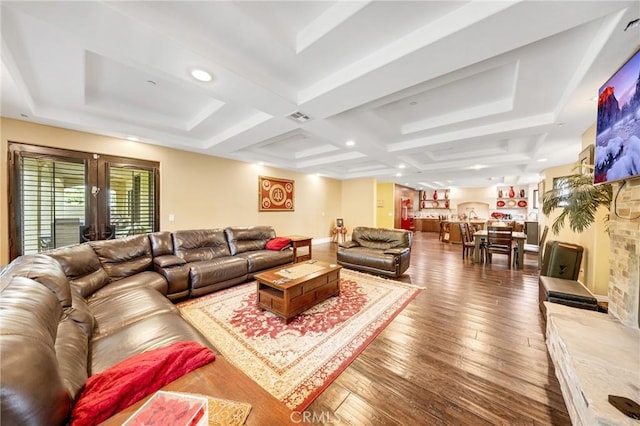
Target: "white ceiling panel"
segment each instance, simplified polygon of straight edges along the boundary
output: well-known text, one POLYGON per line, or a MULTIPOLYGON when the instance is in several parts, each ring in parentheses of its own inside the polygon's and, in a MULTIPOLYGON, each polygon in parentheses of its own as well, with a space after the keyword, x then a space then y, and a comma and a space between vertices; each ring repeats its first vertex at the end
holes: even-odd
POLYGON ((37 2, 5 1, 1 2, 2 62, 1 110, 3 116, 119 137, 135 136, 144 142, 249 162, 261 161, 275 167, 345 179, 369 177, 416 187, 468 186, 535 182, 543 168, 576 162, 582 135, 595 121, 596 104, 591 100, 602 83, 640 47, 640 26, 624 30, 628 22, 640 17, 640 1, 583 1, 579 0, 496 2, 474 1, 293 1, 223 1, 37 2), (203 68, 214 76, 210 83, 197 82, 188 75, 193 68, 203 68), (298 110, 311 118, 305 123, 287 117, 298 110))

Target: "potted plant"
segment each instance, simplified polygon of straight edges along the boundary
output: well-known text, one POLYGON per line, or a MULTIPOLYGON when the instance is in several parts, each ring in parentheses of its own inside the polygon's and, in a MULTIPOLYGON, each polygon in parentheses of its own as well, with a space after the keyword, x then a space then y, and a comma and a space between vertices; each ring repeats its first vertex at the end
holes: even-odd
MULTIPOLYGON (((587 168, 588 172, 569 175, 561 178, 556 187, 544 193, 542 211, 547 216, 556 209, 562 209, 560 215, 552 222, 552 233, 557 234, 563 228, 567 219, 571 231, 581 233, 595 221, 596 214, 598 207, 603 206, 609 210, 612 198, 612 188, 610 184, 593 185, 593 166, 582 164, 582 168, 587 168)), ((609 213, 605 217, 605 221, 609 220, 609 213)))

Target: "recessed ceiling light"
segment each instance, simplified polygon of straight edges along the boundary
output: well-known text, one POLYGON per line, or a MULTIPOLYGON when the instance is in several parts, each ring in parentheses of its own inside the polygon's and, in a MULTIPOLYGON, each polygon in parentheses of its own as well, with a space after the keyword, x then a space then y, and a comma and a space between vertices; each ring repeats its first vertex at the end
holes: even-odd
POLYGON ((130 136, 126 138, 127 140, 135 142, 139 141, 140 140, 136 137, 134 136, 130 136))
POLYGON ((549 161, 545 158, 541 158, 536 161, 540 162, 544 162, 549 161))
POLYGON ((400 177, 402 176, 402 174, 398 172, 398 174, 397 172, 395 176, 400 177))
POLYGON ((593 103, 594 102, 598 100, 598 95, 595 96, 590 99, 593 103))
POLYGON ((406 165, 404 164, 399 164, 398 168, 399 167, 401 169, 407 168, 406 167, 406 165))
POLYGON ((354 146, 356 144, 355 141, 351 140, 345 142, 345 145, 349 147, 354 146))
POLYGON ((199 81, 204 82, 210 82, 212 79, 212 75, 208 72, 204 70, 200 69, 192 69, 190 73, 193 78, 199 81))
POLYGON ((469 169, 476 170, 480 170, 488 167, 486 165, 482 165, 478 164, 479 165, 474 165, 470 167, 469 168, 469 169))

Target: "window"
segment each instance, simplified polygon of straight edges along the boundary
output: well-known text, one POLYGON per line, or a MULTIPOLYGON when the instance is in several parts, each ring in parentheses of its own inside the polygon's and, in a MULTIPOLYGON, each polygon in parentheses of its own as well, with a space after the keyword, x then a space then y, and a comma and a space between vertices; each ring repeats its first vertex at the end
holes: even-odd
POLYGON ((11 259, 23 254, 32 254, 58 247, 93 240, 124 237, 159 230, 159 192, 159 164, 154 162, 22 144, 10 142, 9 146, 11 171, 10 178, 9 202, 11 211, 9 244, 11 259))

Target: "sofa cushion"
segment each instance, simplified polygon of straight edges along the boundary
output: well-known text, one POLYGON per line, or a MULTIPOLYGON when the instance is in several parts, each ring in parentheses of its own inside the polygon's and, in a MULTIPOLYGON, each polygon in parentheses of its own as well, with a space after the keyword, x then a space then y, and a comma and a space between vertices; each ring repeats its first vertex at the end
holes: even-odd
POLYGON ((135 235, 127 238, 88 242, 96 253, 103 267, 112 281, 121 279, 145 271, 152 270, 152 258, 150 242, 147 235, 135 235))
POLYGON ((220 257, 231 255, 224 231, 223 229, 210 229, 206 230, 195 230, 177 231, 172 234, 175 254, 188 262, 194 262, 214 259, 220 257))
POLYGON ((390 254, 386 254, 381 250, 364 247, 356 247, 345 250, 338 251, 338 261, 350 264, 362 266, 369 268, 393 272, 395 271, 396 261, 395 262, 396 256, 390 254))
POLYGON ((12 261, 3 272, 3 276, 19 276, 32 279, 44 286, 54 293, 62 307, 67 307, 71 306, 71 290, 69 281, 65 275, 59 263, 54 259, 48 256, 41 254, 20 256, 12 261))
POLYGON ((248 270, 248 265, 246 259, 239 257, 226 256, 210 260, 198 262, 194 262, 190 264, 190 278, 191 288, 194 289, 207 286, 239 277, 246 277, 248 270))
POLYGON ((59 373, 54 343, 56 337, 58 322, 61 317, 62 309, 56 295, 42 285, 28 278, 3 274, 0 278, 0 322, 2 329, 0 336, 0 372, 2 395, 0 399, 2 424, 13 425, 31 424, 35 425, 56 424, 65 424, 69 412, 71 401, 70 395, 59 373))
POLYGON ((279 251, 288 248, 291 244, 292 240, 290 238, 282 237, 275 237, 267 242, 265 246, 266 249, 269 250, 279 251))
POLYGON ((64 315, 69 317, 83 330, 87 337, 91 338, 95 325, 95 319, 86 300, 76 291, 72 289, 72 306, 64 310, 64 315))
POLYGON ((113 415, 185 374, 215 360, 215 354, 208 348, 194 342, 179 342, 159 349, 147 351, 126 359, 103 372, 90 377, 80 398, 75 405, 72 414, 71 419, 74 426, 99 424, 113 415))
POLYGON ((357 242, 360 246, 383 250, 392 248, 403 247, 410 247, 411 243, 411 233, 407 231, 403 230, 363 227, 357 227, 353 229, 352 240, 357 242))
POLYGON ((148 350, 160 348, 176 342, 187 341, 194 341, 213 349, 211 343, 179 315, 170 312, 149 316, 100 339, 96 339, 91 342, 91 374, 99 373, 127 358, 148 350))
POLYGON ((109 283, 109 277, 103 268, 97 255, 88 243, 54 249, 44 253, 57 260, 73 287, 77 289, 83 297, 87 298, 100 288, 109 283))
POLYGON ((162 295, 153 289, 140 287, 129 289, 125 291, 116 292, 105 296, 92 298, 89 302, 89 306, 96 320, 95 339, 100 338, 128 325, 152 315, 169 312, 177 312, 177 308, 167 299, 162 295))
POLYGON ((248 270, 249 274, 271 268, 277 267, 277 266, 293 262, 293 251, 289 250, 282 251, 262 250, 242 253, 236 255, 247 260, 248 270))
POLYGON ((162 275, 154 271, 144 271, 134 275, 120 279, 105 286, 92 295, 93 296, 87 300, 94 298, 98 298, 121 291, 139 287, 144 287, 151 288, 160 293, 166 296, 168 289, 168 283, 162 275))
POLYGON ((156 232, 148 234, 148 237, 150 241, 153 256, 156 257, 164 255, 173 255, 174 252, 172 234, 169 232, 163 231, 165 232, 156 232))
POLYGON ((263 250, 268 241, 276 237, 275 230, 269 226, 254 226, 250 227, 229 227, 225 229, 226 237, 228 242, 231 255, 235 255, 240 253, 257 250, 263 250))
POLYGON ((74 321, 69 317, 65 317, 58 325, 57 338, 55 344, 55 350, 58 363, 58 370, 65 387, 74 401, 84 386, 88 376, 89 338, 83 329, 74 321))

